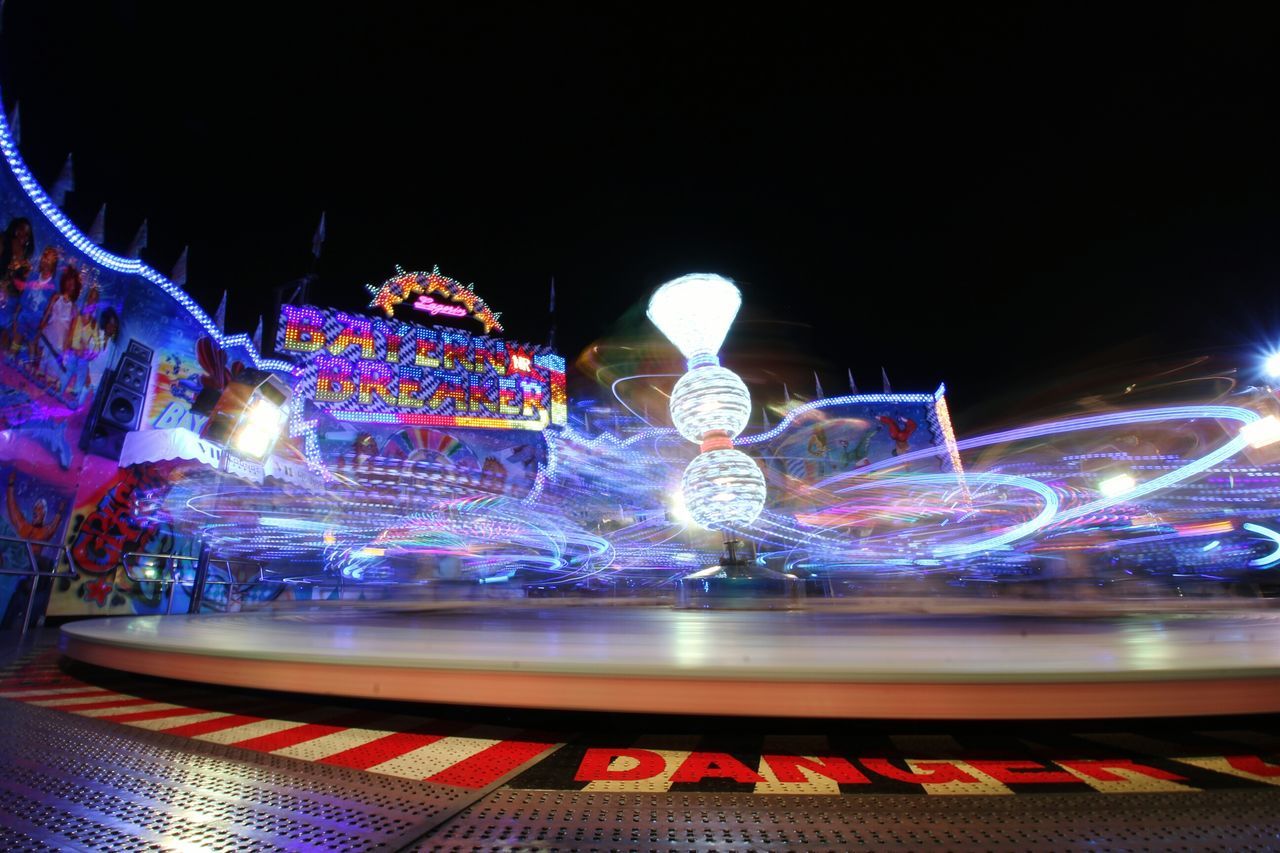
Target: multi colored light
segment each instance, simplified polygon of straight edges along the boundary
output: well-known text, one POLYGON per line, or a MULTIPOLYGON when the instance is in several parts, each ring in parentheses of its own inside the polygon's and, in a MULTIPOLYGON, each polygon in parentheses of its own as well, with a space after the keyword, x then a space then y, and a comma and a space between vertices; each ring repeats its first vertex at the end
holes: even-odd
POLYGON ((412 306, 433 316, 439 315, 459 317, 471 316, 481 324, 485 334, 505 331, 498 319, 500 315, 492 311, 483 299, 476 295, 472 284, 463 285, 457 281, 441 274, 438 265, 430 272, 408 272, 397 266, 397 275, 389 279, 380 286, 366 285, 366 289, 374 296, 368 307, 381 309, 388 318, 394 317, 394 307, 417 297, 412 306), (442 296, 447 302, 441 303, 434 300, 433 295, 442 296))
POLYGON ((284 305, 278 335, 280 351, 297 356, 298 395, 312 400, 336 419, 355 422, 496 429, 541 430, 549 425, 561 426, 568 420, 564 358, 539 348, 472 335, 460 329, 420 326, 389 320, 365 318, 330 309, 284 305))

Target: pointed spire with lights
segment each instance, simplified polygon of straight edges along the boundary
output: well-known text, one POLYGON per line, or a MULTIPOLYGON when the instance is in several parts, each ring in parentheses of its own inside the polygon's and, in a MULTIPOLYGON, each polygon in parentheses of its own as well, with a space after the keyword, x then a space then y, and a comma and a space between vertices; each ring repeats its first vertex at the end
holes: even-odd
POLYGON ((187 278, 188 246, 184 246, 183 250, 174 265, 170 274, 170 279, 176 284, 184 288, 187 283, 187 278))
POLYGON ((87 234, 88 238, 96 244, 100 246, 105 243, 105 215, 107 204, 103 203, 98 211, 92 224, 87 234))
POLYGON ((883 393, 888 394, 892 393, 890 382, 884 367, 882 365, 882 373, 883 393))
POLYGON ((226 328, 227 292, 225 289, 214 315, 214 321, 219 331, 225 334, 226 328))
POLYGON ((148 244, 148 221, 144 218, 130 245, 127 253, 130 258, 139 258, 142 250, 146 248, 148 244))
POLYGON ((855 395, 859 394, 859 392, 852 374, 851 367, 847 371, 850 390, 851 394, 855 395))
POLYGON ((58 177, 50 190, 50 196, 56 206, 62 208, 65 204, 67 193, 74 191, 73 155, 69 153, 58 177))

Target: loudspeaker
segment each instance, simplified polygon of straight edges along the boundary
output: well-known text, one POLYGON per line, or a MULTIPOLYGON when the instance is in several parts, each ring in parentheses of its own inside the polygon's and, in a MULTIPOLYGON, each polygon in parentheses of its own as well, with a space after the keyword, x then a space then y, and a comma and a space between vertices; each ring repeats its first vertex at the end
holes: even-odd
POLYGON ((143 394, 125 386, 118 377, 116 384, 105 397, 100 417, 100 424, 126 431, 138 429, 143 402, 143 394))
POLYGON ((114 368, 105 372, 100 382, 90 416, 80 443, 82 448, 107 457, 118 457, 125 433, 139 429, 151 372, 153 349, 135 340, 131 340, 114 368))

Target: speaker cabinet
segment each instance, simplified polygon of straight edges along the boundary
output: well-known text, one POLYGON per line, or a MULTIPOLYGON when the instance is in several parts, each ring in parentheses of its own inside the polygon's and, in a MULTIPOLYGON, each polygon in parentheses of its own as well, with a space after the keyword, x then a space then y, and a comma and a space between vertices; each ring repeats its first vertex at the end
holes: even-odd
POLYGON ((106 457, 118 457, 125 433, 140 428, 151 371, 153 349, 135 340, 131 340, 114 368, 103 374, 81 442, 81 448, 106 457))

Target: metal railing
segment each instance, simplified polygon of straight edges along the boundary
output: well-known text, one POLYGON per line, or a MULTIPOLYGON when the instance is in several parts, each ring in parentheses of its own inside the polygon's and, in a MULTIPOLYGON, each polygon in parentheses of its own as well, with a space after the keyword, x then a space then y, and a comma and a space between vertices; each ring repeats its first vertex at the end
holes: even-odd
POLYGON ((70 556, 65 546, 54 543, 17 537, 0 536, 0 574, 30 578, 30 582, 20 632, 24 636, 29 629, 41 579, 74 578, 76 574, 70 563, 70 556), (11 562, 13 552, 21 553, 25 566, 15 567, 11 562), (60 569, 65 565, 66 571, 60 569))
MULTIPOLYGON (((198 556, 142 552, 133 552, 122 555, 122 563, 127 577, 136 583, 157 583, 165 587, 165 614, 171 614, 176 587, 181 584, 196 584, 198 580, 196 570, 200 560, 198 556), (183 571, 189 568, 191 572, 183 571)), ((264 566, 254 561, 210 556, 207 561, 210 567, 220 566, 225 569, 227 580, 206 576, 200 583, 202 588, 210 586, 232 587, 259 584, 288 584, 286 579, 267 577, 264 566), (235 566, 252 566, 254 577, 241 579, 236 578, 235 566)))
MULTIPOLYGON (((41 582, 45 579, 77 579, 79 575, 68 546, 18 537, 0 536, 0 574, 30 579, 19 633, 25 636, 30 629, 41 582)), ((152 583, 161 585, 165 614, 172 614, 175 590, 179 584, 194 584, 196 580, 194 569, 200 557, 171 553, 129 552, 121 555, 121 564, 127 577, 134 583, 152 583)), ((263 565, 252 561, 210 556, 208 564, 226 569, 226 580, 205 576, 202 586, 234 586, 258 584, 288 584, 288 579, 268 576, 263 565), (253 566, 251 577, 236 579, 237 566, 253 566)))

